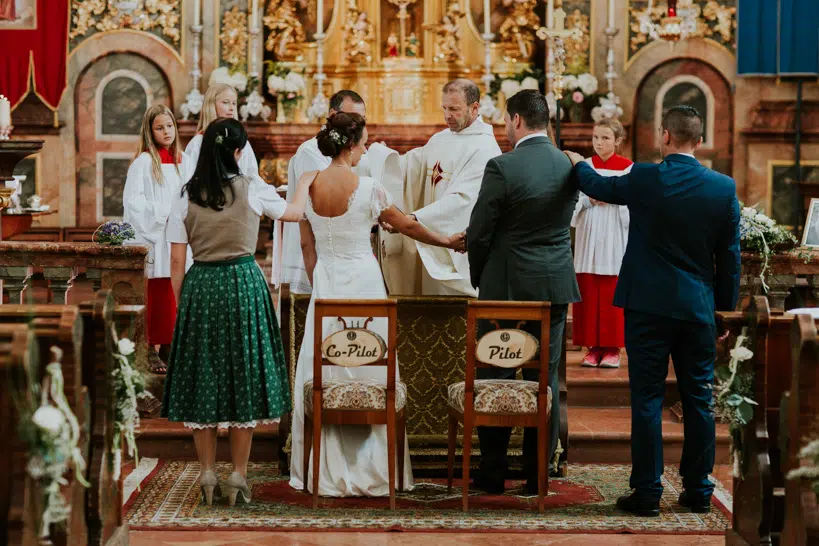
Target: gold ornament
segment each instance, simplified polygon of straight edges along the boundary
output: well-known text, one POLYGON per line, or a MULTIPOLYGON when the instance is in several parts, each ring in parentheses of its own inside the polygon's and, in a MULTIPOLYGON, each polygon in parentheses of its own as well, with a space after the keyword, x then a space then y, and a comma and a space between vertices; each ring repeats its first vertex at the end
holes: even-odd
POLYGON ((727 7, 714 0, 710 0, 705 6, 702 13, 705 19, 709 24, 705 24, 704 34, 711 37, 715 34, 719 34, 723 42, 729 44, 733 42, 733 33, 737 26, 736 13, 736 7, 727 7))
POLYGON ((291 60, 297 58, 300 52, 300 46, 306 42, 306 34, 302 24, 292 0, 273 0, 267 5, 266 14, 262 21, 269 32, 265 45, 266 50, 274 53, 277 60, 291 60))
POLYGON ((359 9, 355 0, 348 0, 346 19, 343 30, 345 49, 345 61, 351 64, 369 63, 372 62, 372 43, 375 38, 375 34, 373 24, 368 20, 368 16, 366 12, 359 9))
POLYGON ((514 0, 512 12, 503 22, 499 30, 501 44, 505 62, 525 62, 530 60, 534 52, 534 44, 536 33, 541 25, 541 20, 534 12, 538 0, 514 0))
POLYGON ((575 9, 567 18, 567 22, 566 27, 570 29, 578 28, 582 34, 576 37, 574 36, 567 38, 565 42, 567 71, 571 74, 580 74, 589 71, 589 57, 591 41, 589 27, 589 17, 581 12, 579 9, 575 9))
POLYGON ((441 62, 453 63, 461 65, 464 63, 464 56, 461 47, 461 35, 459 22, 465 15, 457 1, 449 4, 446 13, 438 24, 425 25, 425 29, 434 32, 435 36, 435 52, 434 61, 441 62))
POLYGON ((238 6, 234 6, 232 9, 224 13, 222 19, 222 30, 219 36, 221 51, 221 58, 228 64, 232 71, 243 70, 246 62, 249 35, 247 29, 247 13, 239 10, 238 6))
POLYGON ((126 29, 149 32, 178 47, 181 43, 180 2, 172 0, 71 0, 71 27, 69 33, 69 40, 87 37, 97 32, 102 32, 126 29))

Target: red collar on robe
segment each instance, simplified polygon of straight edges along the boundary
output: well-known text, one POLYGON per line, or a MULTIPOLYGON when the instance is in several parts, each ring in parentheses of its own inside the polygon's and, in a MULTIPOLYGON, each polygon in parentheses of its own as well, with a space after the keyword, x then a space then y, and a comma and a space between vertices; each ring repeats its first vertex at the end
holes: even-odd
POLYGON ((596 154, 592 157, 592 162, 595 169, 603 169, 617 171, 621 171, 626 169, 634 163, 632 161, 615 153, 609 159, 605 161, 596 154))
POLYGON ((160 159, 162 164, 175 164, 177 163, 174 159, 172 155, 169 150, 161 146, 158 150, 160 159))

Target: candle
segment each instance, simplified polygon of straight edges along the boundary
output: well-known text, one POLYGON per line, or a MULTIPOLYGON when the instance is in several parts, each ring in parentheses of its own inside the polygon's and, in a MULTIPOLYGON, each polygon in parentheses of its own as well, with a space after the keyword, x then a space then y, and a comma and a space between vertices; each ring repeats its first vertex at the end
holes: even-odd
POLYGON ((647 11, 650 15, 653 5, 653 0, 648 0, 648 6, 647 11))
POLYGON ((551 30, 554 28, 553 16, 554 8, 554 0, 548 0, 547 11, 547 28, 551 30))
POLYGON ((0 128, 5 128, 11 126, 11 113, 10 104, 9 100, 2 95, 0 95, 0 128))
POLYGON ((323 34, 323 0, 318 0, 317 9, 317 17, 316 15, 317 23, 317 29, 316 34, 323 34))
POLYGON ((615 0, 609 0, 608 5, 608 24, 609 28, 613 28, 614 26, 614 18, 615 0))
POLYGON ((194 26, 198 26, 201 24, 201 20, 200 5, 201 0, 194 0, 194 13, 193 24, 194 26))
POLYGON ((257 9, 258 11, 258 0, 252 0, 251 18, 252 24, 255 28, 257 9))

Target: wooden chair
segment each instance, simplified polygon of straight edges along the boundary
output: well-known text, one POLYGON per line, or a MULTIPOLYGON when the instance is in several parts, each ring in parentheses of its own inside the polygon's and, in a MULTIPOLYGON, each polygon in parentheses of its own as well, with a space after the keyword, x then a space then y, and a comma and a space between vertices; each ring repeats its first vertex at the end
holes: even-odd
MULTIPOLYGON (((516 426, 537 428, 538 510, 542 513, 545 507, 545 497, 548 493, 548 452, 552 394, 549 384, 549 349, 551 308, 548 302, 473 301, 468 303, 465 382, 450 385, 448 391, 449 412, 448 489, 452 489, 457 426, 459 422, 463 423, 463 467, 462 503, 464 512, 468 510, 470 461, 473 429, 478 426, 495 427, 511 427, 516 426), (518 321, 518 329, 523 321, 540 321, 540 359, 533 360, 539 345, 531 335, 520 330, 501 330, 497 341, 503 349, 517 347, 529 340, 535 344, 528 351, 524 347, 520 357, 500 366, 481 351, 484 347, 476 340, 477 320, 492 320, 500 330, 497 320, 518 321), (475 380, 476 368, 485 368, 494 366, 513 368, 539 368, 540 374, 539 381, 497 380, 475 380), (508 406, 499 402, 510 397, 518 400, 520 412, 510 412, 508 406)), ((485 335, 482 340, 496 334, 497 330, 485 335)))
POLYGON ((397 305, 395 300, 316 300, 315 304, 313 380, 304 384, 304 400, 305 408, 303 473, 305 494, 307 490, 308 471, 311 448, 313 452, 313 507, 318 508, 320 465, 321 432, 323 424, 346 425, 386 425, 388 442, 387 456, 389 477, 390 509, 395 511, 395 467, 397 442, 399 490, 403 490, 403 472, 404 468, 406 385, 396 380, 397 370, 396 353, 397 305), (329 361, 323 350, 322 326, 324 317, 337 318, 343 321, 342 317, 368 317, 364 324, 364 329, 371 318, 386 317, 389 324, 385 352, 383 346, 379 359, 366 364, 351 362, 340 364, 329 361), (376 384, 371 381, 323 380, 323 365, 343 365, 347 367, 356 367, 361 365, 386 366, 386 383, 376 384), (370 401, 371 405, 350 404, 351 399, 370 401))
MULTIPOLYGON (((785 420, 788 430, 782 470, 786 473, 800 466, 799 450, 809 441, 819 438, 819 341, 815 322, 809 315, 798 315, 792 329, 792 380, 787 403, 783 406, 788 415, 785 420)), ((785 511, 784 526, 780 543, 796 546, 819 545, 819 508, 816 495, 811 486, 810 479, 801 478, 785 480, 785 511)), ((806 464, 813 464, 810 460, 806 464)))

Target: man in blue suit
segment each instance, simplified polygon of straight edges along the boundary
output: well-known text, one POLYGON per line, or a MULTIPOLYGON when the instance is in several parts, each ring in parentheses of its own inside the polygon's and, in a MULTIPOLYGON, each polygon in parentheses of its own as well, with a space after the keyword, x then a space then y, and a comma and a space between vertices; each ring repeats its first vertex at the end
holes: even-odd
POLYGON ((734 310, 738 299, 740 270, 739 209, 734 180, 702 166, 693 155, 702 142, 703 118, 693 107, 675 106, 662 119, 662 152, 665 160, 659 164, 635 164, 629 174, 619 177, 601 177, 576 153, 566 152, 574 164, 579 189, 590 197, 608 203, 628 206, 631 221, 627 246, 613 302, 625 310, 625 332, 632 410, 631 446, 632 454, 631 494, 617 499, 618 508, 642 516, 658 516, 663 468, 662 409, 669 358, 673 360, 684 413, 684 444, 680 467, 684 490, 678 502, 698 513, 709 512, 713 485, 708 478, 713 469, 715 454, 715 422, 712 410, 712 388, 716 350, 715 310, 734 310))

